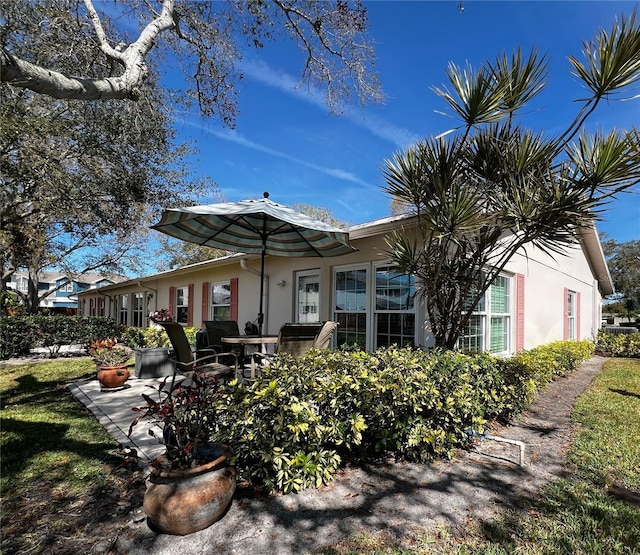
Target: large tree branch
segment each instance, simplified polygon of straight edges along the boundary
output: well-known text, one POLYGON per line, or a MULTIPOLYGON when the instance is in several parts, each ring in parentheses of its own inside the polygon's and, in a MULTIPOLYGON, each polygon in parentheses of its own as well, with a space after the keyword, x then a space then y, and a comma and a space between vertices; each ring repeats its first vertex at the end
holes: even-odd
POLYGON ((126 99, 136 100, 139 96, 139 89, 147 77, 148 73, 145 57, 153 47, 158 36, 162 33, 173 28, 174 0, 164 0, 162 10, 159 16, 154 18, 142 31, 138 39, 123 50, 112 47, 109 43, 103 27, 91 0, 83 0, 94 28, 101 50, 107 57, 120 63, 124 68, 124 72, 120 76, 91 78, 71 76, 36 65, 19 58, 4 48, 0 54, 0 81, 59 99, 93 100, 126 99))

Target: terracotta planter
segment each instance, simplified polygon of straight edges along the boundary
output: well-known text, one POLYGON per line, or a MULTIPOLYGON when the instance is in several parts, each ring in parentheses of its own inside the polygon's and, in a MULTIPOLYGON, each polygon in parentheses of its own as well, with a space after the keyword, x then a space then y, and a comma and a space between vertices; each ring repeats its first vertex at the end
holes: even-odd
POLYGON ((186 535, 206 528, 221 518, 230 504, 236 485, 236 473, 234 468, 225 465, 230 449, 224 445, 215 444, 203 448, 210 453, 211 462, 187 470, 159 470, 153 467, 147 485, 143 503, 143 508, 148 517, 150 526, 160 532, 177 535, 186 535))
POLYGON ((112 367, 108 366, 102 366, 98 368, 97 377, 102 387, 108 389, 122 387, 130 376, 130 372, 126 366, 116 366, 112 367))

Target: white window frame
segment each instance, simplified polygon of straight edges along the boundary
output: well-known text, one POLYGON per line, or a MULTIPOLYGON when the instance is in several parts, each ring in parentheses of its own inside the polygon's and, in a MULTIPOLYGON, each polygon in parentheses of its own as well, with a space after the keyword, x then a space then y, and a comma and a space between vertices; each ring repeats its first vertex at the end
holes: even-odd
MULTIPOLYGON (((210 289, 209 320, 215 321, 218 320, 230 320, 231 308, 231 282, 228 280, 212 283, 210 285, 210 289), (227 286, 229 293, 229 303, 218 303, 214 302, 216 297, 214 293, 214 287, 227 286), (216 314, 216 309, 227 307, 227 313, 225 318, 219 318, 216 314)), ((176 291, 176 300, 177 298, 177 289, 176 291)))
POLYGON ((26 293, 28 290, 28 278, 24 276, 17 276, 16 281, 16 290, 22 292, 26 293))
POLYGON ((567 320, 567 339, 577 339, 577 292, 572 290, 567 290, 567 312, 566 316, 567 320))
POLYGON ((174 313, 176 322, 186 325, 188 322, 189 292, 189 286, 181 286, 175 288, 175 308, 174 313), (184 314, 183 318, 180 314, 180 309, 184 309, 183 314, 184 314))
POLYGON ((117 297, 118 311, 118 320, 119 324, 124 325, 128 325, 129 294, 122 294, 117 297))
MULTIPOLYGON (((320 313, 322 298, 322 290, 321 273, 319 269, 310 269, 296 272, 295 277, 296 288, 295 293, 295 311, 294 318, 297 323, 304 322, 320 322, 320 313), (307 277, 317 277, 318 287, 317 295, 318 297, 318 303, 316 307, 316 312, 308 311, 304 313, 308 316, 303 320, 301 318, 301 309, 304 302, 300 293, 300 284, 302 279, 307 277)), ((308 307, 312 305, 304 305, 308 307)))
POLYGON ((469 321, 458 341, 458 349, 464 352, 478 353, 489 352, 494 355, 508 355, 511 351, 515 305, 514 286, 514 276, 506 273, 500 273, 495 279, 506 279, 507 298, 505 304, 509 312, 493 311, 492 298, 493 283, 485 293, 473 312, 469 321), (491 333, 494 325, 494 321, 499 319, 503 324, 503 330, 504 348, 500 350, 491 350, 491 333))
POLYGON ((336 343, 339 345, 346 343, 351 345, 357 342, 363 348, 368 350, 371 342, 371 284, 370 284, 372 269, 371 263, 333 267, 332 308, 333 319, 340 323, 337 330, 337 336, 336 343), (345 307, 338 309, 338 293, 337 286, 339 273, 365 271, 365 304, 364 308, 360 307, 351 308, 345 307), (359 329, 351 330, 344 324, 344 320, 353 314, 364 314, 365 329, 364 330, 364 342, 360 341, 354 341, 353 335, 362 336, 363 332, 359 329))
MULTIPOLYGON (((400 347, 408 344, 415 345, 416 339, 416 323, 417 319, 416 310, 416 300, 415 289, 416 291, 415 277, 408 274, 401 274, 407 277, 409 283, 405 286, 399 287, 393 287, 393 289, 404 289, 409 288, 412 292, 411 308, 402 307, 397 309, 383 308, 378 308, 378 273, 386 269, 397 275, 401 275, 400 272, 394 272, 391 263, 374 263, 372 275, 373 282, 372 293, 372 324, 371 328, 373 347, 375 349, 379 348, 378 337, 379 336, 378 329, 380 315, 386 314, 395 315, 404 315, 413 317, 413 331, 412 335, 405 335, 402 329, 400 333, 400 347)), ((389 344, 398 343, 397 341, 387 341, 389 344)), ((390 340, 390 335, 386 332, 387 340, 390 340)))
POLYGON ((145 292, 134 292, 131 296, 132 298, 131 305, 131 314, 132 318, 131 322, 134 327, 145 327, 145 292))

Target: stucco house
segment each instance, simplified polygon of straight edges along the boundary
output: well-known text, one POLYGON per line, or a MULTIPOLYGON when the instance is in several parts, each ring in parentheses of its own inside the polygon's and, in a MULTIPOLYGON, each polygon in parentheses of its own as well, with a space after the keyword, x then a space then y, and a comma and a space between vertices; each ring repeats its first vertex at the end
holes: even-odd
MULTIPOLYGON (((299 258, 267 257, 264 300, 265 313, 264 334, 276 334, 283 323, 331 320, 339 321, 336 344, 357 343, 368 350, 396 343, 429 346, 431 341, 425 308, 416 296, 414 277, 394 273, 385 257, 385 234, 411 222, 407 216, 393 216, 354 226, 348 230, 351 242, 357 251, 343 256, 322 258, 299 258)), ((580 244, 555 259, 531 248, 513 258, 504 272, 492 285, 461 342, 463 349, 506 355, 555 340, 595 338, 601 321, 601 298, 614 290, 595 227, 582 230, 580 244)), ((79 293, 79 312, 86 315, 106 314, 127 325, 147 327, 149 312, 167 307, 179 322, 187 326, 203 327, 204 320, 229 319, 237 320, 242 331, 246 322, 255 322, 258 312, 260 255, 235 254, 224 257, 79 293)))

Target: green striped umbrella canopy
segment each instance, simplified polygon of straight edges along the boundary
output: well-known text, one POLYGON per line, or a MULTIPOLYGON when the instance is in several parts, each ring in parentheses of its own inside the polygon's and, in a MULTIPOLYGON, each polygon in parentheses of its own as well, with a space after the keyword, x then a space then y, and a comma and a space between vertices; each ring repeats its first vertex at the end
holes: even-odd
POLYGON ((298 212, 286 206, 271 201, 266 192, 262 199, 197 206, 164 210, 160 221, 151 228, 179 239, 201 245, 237 252, 261 254, 261 275, 260 308, 258 318, 258 326, 261 334, 263 320, 264 267, 266 254, 287 257, 316 257, 337 256, 350 253, 356 250, 350 243, 347 232, 298 212))

